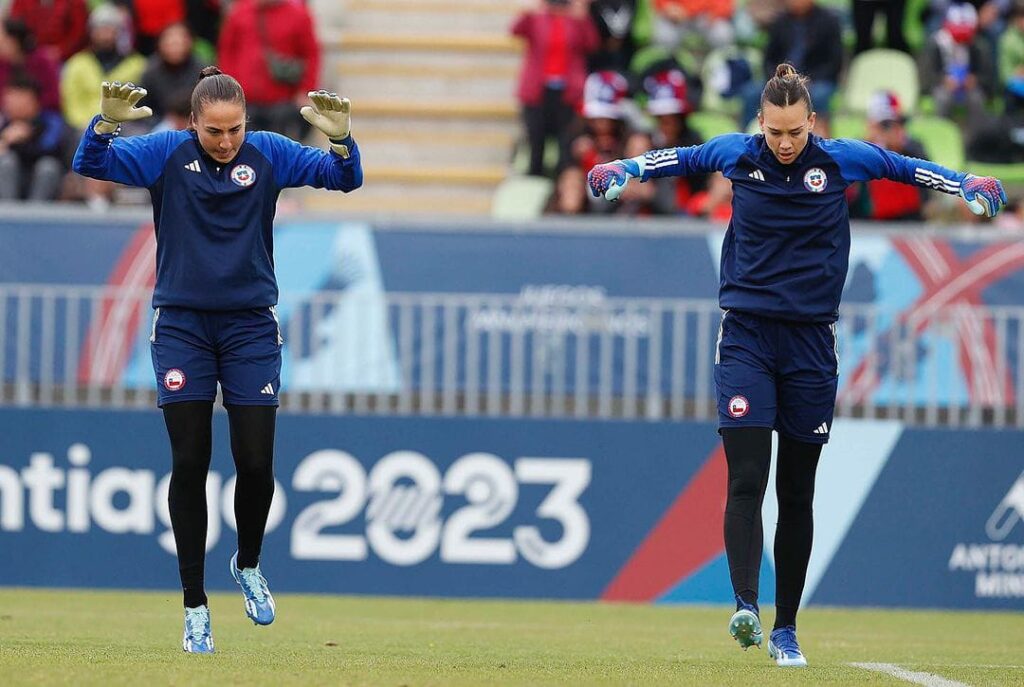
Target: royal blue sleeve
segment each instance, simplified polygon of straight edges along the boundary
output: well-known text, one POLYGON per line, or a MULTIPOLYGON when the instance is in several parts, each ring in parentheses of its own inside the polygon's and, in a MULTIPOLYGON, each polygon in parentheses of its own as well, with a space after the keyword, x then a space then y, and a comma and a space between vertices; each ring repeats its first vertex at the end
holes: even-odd
POLYGON ((736 163, 746 146, 750 135, 736 133, 717 136, 702 144, 694 146, 672 148, 649 151, 644 156, 644 168, 641 177, 642 181, 658 177, 701 175, 717 171, 725 172, 736 163))
POLYGON ((350 136, 342 142, 349 150, 349 158, 344 158, 334 152, 302 145, 284 136, 270 132, 253 132, 249 141, 270 160, 277 185, 281 188, 308 186, 348 192, 361 187, 363 178, 359 148, 350 136))
POLYGON ((844 179, 850 182, 856 182, 884 178, 908 184, 929 188, 950 194, 957 194, 966 175, 930 161, 909 157, 887 150, 868 142, 850 139, 821 140, 820 147, 835 160, 844 179))
POLYGON ((92 129, 100 118, 98 114, 86 128, 74 156, 72 167, 74 171, 87 177, 147 188, 153 185, 161 176, 166 162, 173 150, 187 138, 187 132, 171 131, 121 138, 118 131, 111 134, 98 134, 92 129))

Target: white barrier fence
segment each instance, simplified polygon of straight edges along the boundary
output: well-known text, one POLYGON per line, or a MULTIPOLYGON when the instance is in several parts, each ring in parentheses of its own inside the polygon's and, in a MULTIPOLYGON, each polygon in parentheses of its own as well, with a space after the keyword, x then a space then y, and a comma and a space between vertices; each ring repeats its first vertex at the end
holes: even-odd
MULTIPOLYGON (((279 309, 285 341, 282 406, 286 412, 652 419, 715 418, 713 363, 721 312, 714 301, 651 299, 532 299, 517 295, 488 295, 319 292, 307 296, 283 295, 279 309)), ((842 363, 837 416, 896 418, 923 425, 1016 426, 1024 425, 1024 344, 1020 338, 1024 309, 958 306, 904 319, 868 305, 845 306, 837 328, 842 363)), ((147 348, 152 314, 149 292, 93 287, 7 285, 0 287, 0 404, 18 406, 153 407, 156 392, 147 348)))

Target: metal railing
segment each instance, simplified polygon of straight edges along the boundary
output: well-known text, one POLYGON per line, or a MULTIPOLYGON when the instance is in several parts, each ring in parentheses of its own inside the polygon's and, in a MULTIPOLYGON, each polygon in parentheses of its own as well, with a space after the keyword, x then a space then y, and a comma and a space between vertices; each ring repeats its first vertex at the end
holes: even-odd
MULTIPOLYGON (((324 413, 452 415, 555 418, 712 419, 717 415, 712 365, 721 313, 715 301, 606 298, 601 292, 584 289, 519 295, 319 292, 302 296, 284 295, 278 308, 284 337, 283 410, 324 413)), ((902 316, 867 305, 846 305, 837 328, 842 363, 837 416, 891 418, 924 425, 1024 426, 1024 342, 1021 338, 1024 309, 960 305, 902 316)), ((148 355, 152 314, 149 291, 89 287, 0 285, 0 404, 20 406, 151 408, 155 402, 155 383, 148 355)))

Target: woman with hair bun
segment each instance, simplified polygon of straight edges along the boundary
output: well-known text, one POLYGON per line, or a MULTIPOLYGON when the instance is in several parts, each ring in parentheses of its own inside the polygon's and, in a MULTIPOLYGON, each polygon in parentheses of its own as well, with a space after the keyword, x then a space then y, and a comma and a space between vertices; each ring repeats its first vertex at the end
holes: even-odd
POLYGON ((812 502, 817 461, 831 431, 838 380, 836 321, 849 261, 850 229, 845 189, 853 183, 883 178, 959 195, 975 213, 993 217, 1008 200, 998 179, 954 171, 928 161, 907 157, 859 140, 827 139, 814 135, 815 113, 805 79, 790 64, 781 64, 762 92, 758 117, 760 135, 725 134, 700 145, 650 151, 643 155, 595 166, 587 177, 593 194, 615 201, 630 180, 722 172, 733 184, 733 215, 722 245, 719 306, 723 309, 715 360, 719 423, 729 469, 724 536, 737 609, 728 628, 741 647, 760 646, 763 639, 758 606, 758 585, 763 543, 761 508, 769 474, 773 429, 779 433, 776 480, 779 512, 774 548, 776 568, 776 618, 767 649, 778 666, 807 666, 796 637, 796 617, 802 595, 812 543, 812 502))
POLYGON ((157 266, 151 341, 152 359, 172 455, 169 507, 178 557, 185 609, 183 649, 191 653, 213 653, 214 645, 204 581, 207 510, 205 484, 211 458, 212 412, 219 382, 228 416, 237 478, 234 503, 239 547, 228 568, 243 592, 245 613, 256 625, 268 625, 275 619, 276 607, 260 568, 261 545, 274 491, 273 446, 280 387, 282 337, 275 309, 278 298, 273 256, 273 223, 279 194, 283 188, 304 186, 349 192, 362 185, 361 154, 350 133, 350 101, 323 90, 308 92, 313 106, 301 107, 300 114, 329 138, 329 151, 304 146, 275 132, 246 132, 246 99, 239 82, 214 67, 206 67, 192 91, 190 129, 119 138, 122 123, 151 116, 151 108, 137 106, 147 91, 131 83, 102 83, 101 111, 86 129, 74 158, 73 169, 84 176, 147 188, 152 198, 157 245, 157 266))

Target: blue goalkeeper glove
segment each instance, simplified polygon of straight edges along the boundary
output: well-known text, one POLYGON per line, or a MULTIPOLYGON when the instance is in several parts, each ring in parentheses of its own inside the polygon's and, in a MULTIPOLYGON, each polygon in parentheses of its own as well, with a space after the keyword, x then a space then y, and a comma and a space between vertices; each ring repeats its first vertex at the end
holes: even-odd
POLYGON ((630 179, 640 177, 643 170, 636 159, 620 159, 607 163, 595 165, 588 174, 588 184, 594 197, 604 196, 608 201, 616 201, 621 195, 630 179))
POLYGON ((1008 201, 1006 194, 1000 181, 993 177, 980 177, 968 174, 961 184, 959 195, 961 196, 974 214, 994 217, 1008 201))

